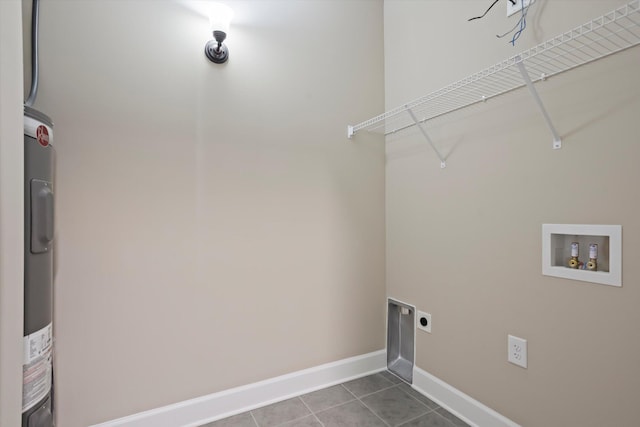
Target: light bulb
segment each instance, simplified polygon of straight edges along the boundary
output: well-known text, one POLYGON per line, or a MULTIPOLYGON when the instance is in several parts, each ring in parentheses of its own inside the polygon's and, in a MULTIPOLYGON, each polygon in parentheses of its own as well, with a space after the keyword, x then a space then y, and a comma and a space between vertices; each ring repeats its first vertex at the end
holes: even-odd
POLYGON ((223 4, 219 3, 211 3, 209 10, 210 29, 212 33, 215 31, 221 31, 228 35, 231 20, 232 20, 234 14, 233 10, 229 7, 223 4))

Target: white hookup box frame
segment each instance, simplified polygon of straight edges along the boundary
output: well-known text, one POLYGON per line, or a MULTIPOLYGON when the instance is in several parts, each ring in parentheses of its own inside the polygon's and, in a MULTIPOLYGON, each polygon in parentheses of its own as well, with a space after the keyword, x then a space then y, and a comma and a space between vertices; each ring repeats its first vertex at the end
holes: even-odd
POLYGON ((542 224, 542 275, 552 276, 606 285, 622 287, 622 225, 552 224, 542 224), (589 260, 589 245, 593 243, 598 244, 598 270, 594 271, 569 268, 567 264, 571 256, 571 245, 574 241, 579 244, 579 260, 585 263, 589 260))

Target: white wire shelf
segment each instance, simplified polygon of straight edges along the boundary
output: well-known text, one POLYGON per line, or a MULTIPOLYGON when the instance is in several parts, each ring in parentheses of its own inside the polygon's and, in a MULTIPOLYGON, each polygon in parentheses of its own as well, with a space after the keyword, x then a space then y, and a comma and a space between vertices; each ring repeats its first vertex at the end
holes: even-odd
POLYGON ((640 44, 640 0, 634 0, 625 5, 521 53, 418 99, 348 128, 348 138, 363 130, 388 135, 417 125, 437 153, 444 168, 444 158, 438 153, 422 127, 423 123, 440 116, 514 90, 527 85, 536 99, 554 136, 554 148, 560 148, 560 140, 531 83, 544 79, 640 44))

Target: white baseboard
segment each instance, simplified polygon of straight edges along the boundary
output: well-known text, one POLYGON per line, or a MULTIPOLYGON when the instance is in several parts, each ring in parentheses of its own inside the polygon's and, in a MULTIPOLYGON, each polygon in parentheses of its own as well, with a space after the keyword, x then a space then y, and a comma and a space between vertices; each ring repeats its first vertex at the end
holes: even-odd
POLYGON ((386 369, 386 350, 380 350, 375 352, 330 363, 251 384, 200 397, 95 425, 91 427, 194 427, 263 406, 360 377, 386 369))
POLYGON ((450 412, 469 424, 475 427, 521 427, 516 423, 436 377, 419 368, 414 367, 413 376, 413 388, 422 394, 428 397, 450 412))

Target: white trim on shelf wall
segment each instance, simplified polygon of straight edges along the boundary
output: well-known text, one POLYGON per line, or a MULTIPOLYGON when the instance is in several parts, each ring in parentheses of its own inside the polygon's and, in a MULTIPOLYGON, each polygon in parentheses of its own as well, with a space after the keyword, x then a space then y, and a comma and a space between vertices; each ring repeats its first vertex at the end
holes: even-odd
POLYGON ((451 413, 467 423, 474 427, 520 427, 520 425, 492 409, 431 374, 417 367, 414 367, 413 380, 413 388, 420 393, 426 396, 451 413))

